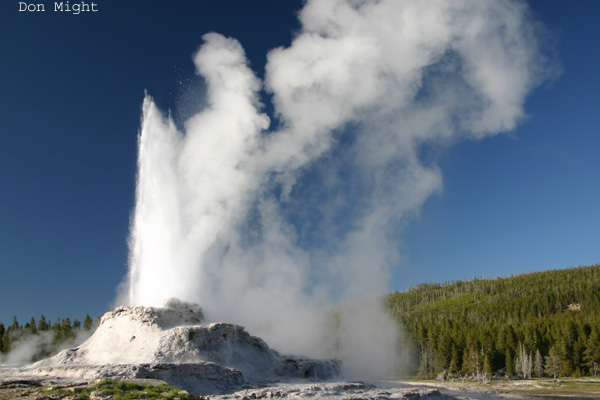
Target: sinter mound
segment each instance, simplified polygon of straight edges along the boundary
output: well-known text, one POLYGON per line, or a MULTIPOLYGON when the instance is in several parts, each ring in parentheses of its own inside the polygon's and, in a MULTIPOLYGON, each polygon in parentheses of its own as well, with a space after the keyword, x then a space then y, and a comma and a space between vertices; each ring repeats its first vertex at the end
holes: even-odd
POLYGON ((281 378, 299 378, 328 379, 338 376, 340 366, 338 360, 313 360, 281 355, 270 348, 262 339, 250 335, 240 326, 224 323, 203 324, 203 315, 199 306, 170 299, 162 308, 137 306, 131 307, 120 307, 104 315, 96 332, 85 342, 77 348, 65 350, 53 357, 40 361, 20 370, 23 375, 41 375, 78 380, 88 380, 108 377, 113 378, 141 378, 160 379, 193 392, 206 394, 224 392, 238 389, 246 384, 281 378))

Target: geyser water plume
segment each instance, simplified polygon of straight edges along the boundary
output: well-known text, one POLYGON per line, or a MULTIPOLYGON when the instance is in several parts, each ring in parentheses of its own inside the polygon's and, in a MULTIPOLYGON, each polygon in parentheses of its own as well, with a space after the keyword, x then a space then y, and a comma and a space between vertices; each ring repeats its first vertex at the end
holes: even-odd
POLYGON ((185 132, 179 132, 171 119, 163 116, 148 95, 144 101, 142 127, 139 142, 139 167, 136 208, 132 224, 128 290, 121 302, 136 305, 156 305, 170 296, 201 304, 209 319, 230 321, 246 326, 250 332, 264 337, 275 349, 315 356, 339 356, 352 373, 394 373, 396 332, 380 301, 364 301, 361 306, 334 307, 335 303, 354 304, 356 300, 385 294, 393 266, 399 263, 397 228, 433 194, 441 190, 441 173, 433 160, 421 160, 420 153, 426 147, 444 146, 462 138, 480 138, 513 129, 525 114, 523 106, 527 93, 551 74, 538 42, 539 25, 530 18, 526 4, 518 1, 482 1, 308 0, 299 15, 302 28, 289 47, 269 51, 264 86, 271 93, 279 126, 269 129, 269 117, 262 112, 258 97, 263 85, 248 66, 243 49, 237 40, 209 32, 194 59, 197 72, 207 81, 207 107, 184 123, 185 132))

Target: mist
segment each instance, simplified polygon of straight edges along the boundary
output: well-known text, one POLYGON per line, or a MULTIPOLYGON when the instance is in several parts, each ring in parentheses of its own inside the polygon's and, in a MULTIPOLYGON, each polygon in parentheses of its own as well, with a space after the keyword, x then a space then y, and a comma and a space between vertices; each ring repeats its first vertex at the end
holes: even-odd
POLYGON ((33 334, 26 333, 17 338, 11 345, 10 351, 5 354, 0 354, 0 367, 5 367, 22 366, 41 359, 49 355, 55 354, 65 349, 75 348, 88 339, 94 332, 97 327, 97 320, 90 330, 78 329, 72 331, 73 337, 57 343, 55 339, 55 333, 53 330, 45 331, 38 331, 33 334))
POLYGON ((205 108, 185 122, 181 131, 147 94, 143 104, 139 149, 136 203, 131 226, 129 272, 119 304, 158 305, 170 297, 201 304, 208 319, 239 323, 281 352, 342 359, 348 375, 397 375, 401 336, 396 323, 385 312, 380 296, 388 292, 394 269, 402 264, 398 234, 429 197, 442 192, 442 174, 428 149, 445 150, 459 140, 475 140, 513 130, 527 116, 523 106, 528 93, 555 73, 542 43, 543 28, 533 19, 525 3, 517 1, 373 1, 323 0, 307 2, 298 15, 301 25, 290 46, 269 50, 263 82, 249 66, 240 42, 216 33, 207 33, 193 59, 197 74, 206 81, 205 108), (266 115, 260 96, 270 98, 275 113, 266 115))

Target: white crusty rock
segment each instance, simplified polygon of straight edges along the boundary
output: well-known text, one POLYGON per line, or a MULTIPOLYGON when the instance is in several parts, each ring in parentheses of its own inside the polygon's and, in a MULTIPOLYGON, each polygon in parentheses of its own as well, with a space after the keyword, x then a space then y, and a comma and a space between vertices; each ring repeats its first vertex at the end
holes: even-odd
POLYGON ((362 382, 328 382, 330 383, 292 384, 245 390, 233 393, 211 396, 212 400, 264 399, 317 399, 340 400, 390 400, 394 399, 403 400, 461 400, 474 399, 470 397, 457 397, 443 393, 439 390, 432 388, 394 387, 380 387, 362 382))
POLYGON ((337 360, 314 360, 283 356, 271 349, 262 339, 249 335, 242 326, 224 323, 203 323, 203 315, 199 306, 171 299, 162 307, 120 307, 104 315, 95 333, 85 342, 77 348, 65 350, 53 357, 40 361, 22 369, 23 373, 36 375, 44 374, 76 379, 93 379, 106 377, 127 378, 152 378, 161 379, 194 392, 215 393, 231 390, 246 383, 275 379, 279 377, 296 378, 329 379, 338 375, 340 366, 337 360))

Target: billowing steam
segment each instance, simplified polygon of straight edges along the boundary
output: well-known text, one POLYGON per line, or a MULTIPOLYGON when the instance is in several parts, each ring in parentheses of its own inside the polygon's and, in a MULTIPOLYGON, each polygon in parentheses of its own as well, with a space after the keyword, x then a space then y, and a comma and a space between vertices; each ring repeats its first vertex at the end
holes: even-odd
POLYGON ((264 83, 250 69, 239 41, 210 32, 194 57, 195 68, 207 83, 206 108, 185 122, 185 132, 179 132, 170 118, 164 117, 148 95, 144 101, 142 127, 139 139, 139 168, 136 209, 132 226, 130 266, 125 304, 157 305, 170 296, 201 304, 209 318, 244 324, 251 333, 261 335, 276 349, 313 356, 340 356, 351 369, 361 364, 372 372, 390 373, 395 356, 390 349, 396 344, 394 325, 373 298, 387 291, 391 267, 399 263, 397 232, 405 219, 441 188, 441 174, 431 157, 424 161, 424 150, 466 138, 480 138, 513 129, 524 116, 524 97, 548 75, 538 40, 538 27, 528 15, 526 4, 514 1, 309 0, 299 15, 302 27, 290 46, 269 51, 264 83), (258 95, 264 90, 272 96, 276 124, 262 111, 258 95), (316 311, 341 302, 349 305, 334 315, 316 311))

